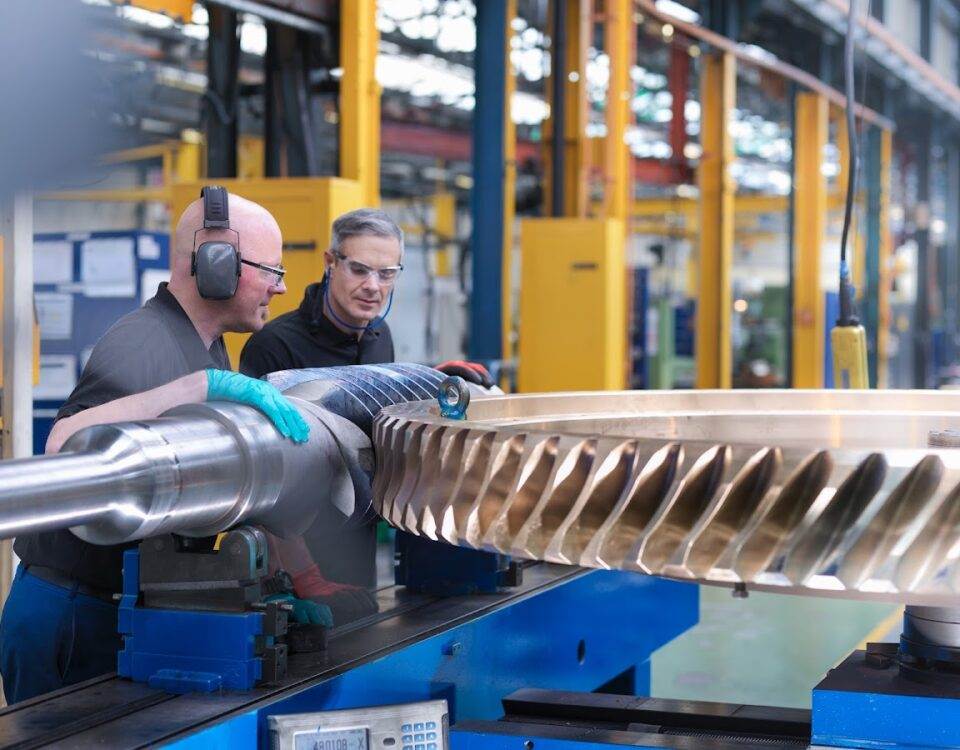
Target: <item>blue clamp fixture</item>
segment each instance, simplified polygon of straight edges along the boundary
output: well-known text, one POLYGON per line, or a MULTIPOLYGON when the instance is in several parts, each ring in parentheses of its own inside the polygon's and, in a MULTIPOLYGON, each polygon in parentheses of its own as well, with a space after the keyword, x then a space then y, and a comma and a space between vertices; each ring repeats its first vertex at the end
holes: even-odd
POLYGON ((451 376, 444 379, 439 385, 437 398, 441 416, 448 419, 461 420, 465 419, 467 410, 470 400, 470 393, 469 388, 465 380, 458 376, 451 376))

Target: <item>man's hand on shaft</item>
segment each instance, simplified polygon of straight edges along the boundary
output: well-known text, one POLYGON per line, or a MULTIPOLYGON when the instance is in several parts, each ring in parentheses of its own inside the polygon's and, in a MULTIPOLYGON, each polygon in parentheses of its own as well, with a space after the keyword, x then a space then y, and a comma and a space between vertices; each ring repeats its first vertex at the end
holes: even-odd
POLYGON ((266 381, 254 379, 244 375, 230 371, 213 369, 207 369, 207 392, 206 401, 225 400, 251 405, 263 412, 270 419, 281 434, 297 443, 307 442, 310 430, 308 425, 293 404, 281 394, 278 389, 266 381))

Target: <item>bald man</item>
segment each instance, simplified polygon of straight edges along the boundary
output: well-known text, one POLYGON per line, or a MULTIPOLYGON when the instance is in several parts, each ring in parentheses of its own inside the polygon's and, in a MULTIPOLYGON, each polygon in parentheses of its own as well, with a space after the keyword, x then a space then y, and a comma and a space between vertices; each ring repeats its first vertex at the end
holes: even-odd
MULTIPOLYGON (((95 424, 154 418, 176 405, 217 399, 244 402, 262 409, 286 438, 306 440, 308 429, 299 414, 271 385, 232 372, 222 336, 226 332, 256 332, 266 323, 270 298, 285 291, 281 262, 282 236, 275 219, 262 207, 233 194, 229 198, 230 231, 204 228, 202 199, 191 204, 179 220, 174 236, 170 283, 161 283, 155 296, 111 327, 97 343, 74 391, 59 411, 45 451, 55 453, 76 430, 95 424), (191 258, 199 243, 215 240, 237 243, 241 261, 237 290, 229 300, 213 300, 200 296, 191 258)), ((116 654, 121 644, 117 631, 117 607, 113 596, 121 590, 122 553, 130 545, 99 546, 86 543, 66 530, 17 537, 14 548, 21 561, 0 622, 0 671, 8 704, 116 670, 116 654)))

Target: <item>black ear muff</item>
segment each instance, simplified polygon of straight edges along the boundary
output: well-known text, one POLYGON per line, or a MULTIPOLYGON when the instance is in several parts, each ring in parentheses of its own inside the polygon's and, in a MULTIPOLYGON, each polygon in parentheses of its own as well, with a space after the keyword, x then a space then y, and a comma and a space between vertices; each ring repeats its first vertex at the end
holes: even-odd
POLYGON ((238 248, 239 235, 229 227, 228 196, 225 188, 218 186, 206 186, 201 191, 204 210, 203 229, 224 229, 237 236, 236 244, 225 240, 207 241, 200 244, 192 254, 191 272, 195 277, 199 294, 203 299, 218 300, 227 300, 232 298, 237 290, 241 269, 240 256, 238 248))
POLYGON ((203 299, 218 300, 229 300, 235 295, 240 277, 240 259, 235 247, 227 241, 203 242, 194 254, 195 275, 199 294, 203 299))

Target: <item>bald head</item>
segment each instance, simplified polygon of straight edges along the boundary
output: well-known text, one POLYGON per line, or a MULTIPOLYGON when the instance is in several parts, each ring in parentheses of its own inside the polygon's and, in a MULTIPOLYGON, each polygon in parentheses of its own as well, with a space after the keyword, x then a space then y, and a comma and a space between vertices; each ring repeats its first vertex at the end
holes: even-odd
MULTIPOLYGON (((239 234, 239 249, 242 257, 259 262, 279 263, 279 257, 272 260, 261 256, 267 248, 277 248, 277 253, 282 243, 280 228, 272 215, 261 205, 232 193, 228 197, 230 227, 239 234)), ((182 214, 176 226, 171 266, 172 276, 190 275, 191 254, 195 248, 195 232, 203 230, 196 241, 219 239, 235 242, 237 238, 231 231, 212 229, 203 229, 203 198, 191 202, 182 214)))
POLYGON ((226 332, 252 332, 260 329, 268 318, 268 306, 272 297, 286 292, 282 279, 269 269, 282 265, 282 236, 277 222, 265 208, 240 196, 229 194, 229 229, 203 229, 203 198, 191 203, 182 214, 174 231, 169 289, 207 342, 226 332), (197 281, 191 274, 191 255, 199 244, 207 241, 223 241, 237 245, 241 258, 240 273, 234 295, 226 300, 205 299, 200 296, 197 281))

